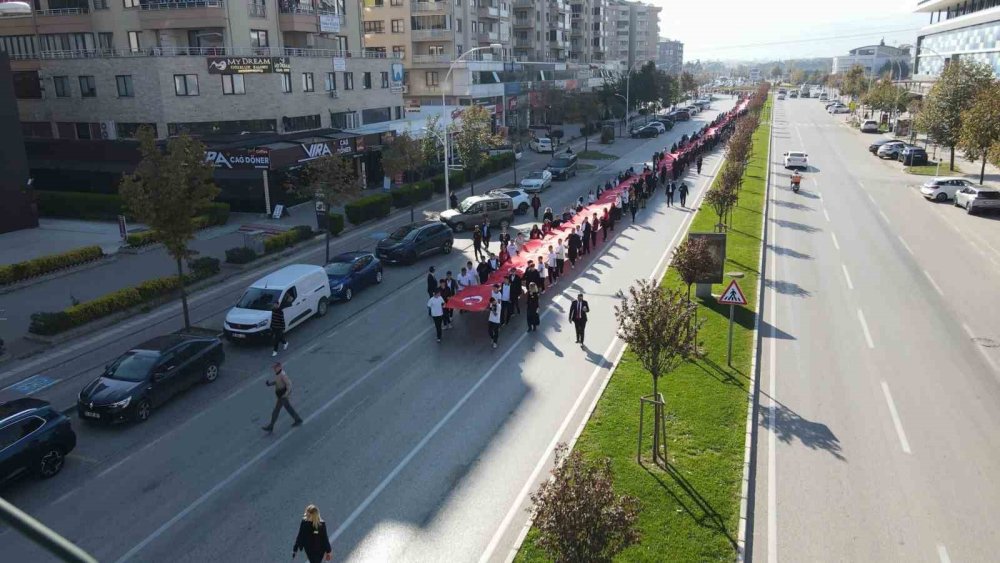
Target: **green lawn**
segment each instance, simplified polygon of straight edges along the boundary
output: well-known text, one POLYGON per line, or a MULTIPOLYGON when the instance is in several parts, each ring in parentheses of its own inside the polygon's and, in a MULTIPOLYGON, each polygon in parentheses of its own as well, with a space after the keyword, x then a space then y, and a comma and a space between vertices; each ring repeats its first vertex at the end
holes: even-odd
POLYGON ((588 160, 615 160, 620 158, 616 156, 598 151, 590 150, 586 151, 580 151, 577 155, 579 159, 588 160))
POLYGON ((592 164, 586 163, 579 163, 578 165, 578 169, 582 171, 586 171, 593 170, 597 168, 597 166, 592 164))
POLYGON ((914 175, 931 176, 935 176, 939 175, 943 176, 962 175, 963 173, 959 166, 957 164, 954 170, 950 170, 948 162, 942 160, 941 165, 939 170, 936 162, 927 164, 929 165, 905 167, 903 169, 909 173, 914 175))
MULTIPOLYGON (((661 380, 660 389, 665 395, 668 413, 667 432, 671 469, 665 472, 647 463, 645 468, 635 462, 639 396, 651 393, 652 380, 629 352, 625 354, 575 447, 591 458, 611 457, 617 490, 640 497, 643 506, 640 517, 641 543, 623 552, 618 561, 732 561, 736 555, 748 388, 753 347, 753 328, 760 255, 771 102, 767 103, 754 139, 754 150, 728 238, 726 271, 743 271, 747 276, 740 283, 751 305, 737 310, 734 338, 734 368, 726 368, 726 343, 729 309, 712 301, 699 304, 699 318, 706 320, 700 334, 707 357, 684 365, 661 380)), ((535 543, 538 531, 531 529, 517 557, 517 562, 536 562, 548 559, 535 543)), ((708 205, 697 213, 690 230, 711 232, 718 219, 708 205)), ((683 287, 672 268, 661 282, 666 287, 683 287)), ((723 286, 714 286, 713 293, 721 293, 723 286)))

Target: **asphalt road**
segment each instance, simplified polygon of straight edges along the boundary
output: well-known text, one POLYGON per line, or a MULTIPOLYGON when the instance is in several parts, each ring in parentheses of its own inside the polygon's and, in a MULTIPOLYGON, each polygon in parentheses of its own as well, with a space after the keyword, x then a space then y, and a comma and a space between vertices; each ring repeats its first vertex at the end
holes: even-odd
MULTIPOLYGON (((499 349, 491 349, 482 315, 463 314, 441 344, 434 343, 422 280, 428 266, 457 271, 470 255, 466 237, 453 254, 431 258, 409 267, 387 267, 386 281, 288 334, 292 346, 280 356, 294 382, 293 403, 307 424, 294 430, 283 417, 272 436, 258 429, 268 418, 274 395, 262 385, 271 361, 269 350, 230 346, 221 379, 186 393, 156 412, 147 424, 107 428, 75 423, 81 442, 61 476, 45 482, 24 480, 6 488, 3 495, 104 561, 279 560, 288 556, 303 506, 316 502, 329 525, 337 558, 371 561, 503 561, 526 523, 526 495, 546 476, 553 446, 574 436, 622 348, 614 336, 613 305, 618 291, 665 268, 670 250, 694 214, 689 210, 667 209, 661 192, 633 224, 619 222, 617 235, 545 295, 541 331, 526 335, 523 315, 502 330, 499 349), (585 350, 574 344, 566 317, 567 301, 584 290, 592 308, 585 350)), ((559 209, 619 170, 646 161, 653 152, 718 114, 713 110, 655 140, 619 140, 614 147, 624 158, 606 162, 603 170, 558 183, 542 195, 545 204, 559 209)), ((217 324, 243 288, 228 284, 195 306, 208 309, 206 324, 217 324)), ((43 552, 7 529, 0 534, 6 560, 45 561, 43 552)), ((691 201, 697 201, 720 157, 706 158, 705 175, 691 178, 691 201)), ((372 247, 375 237, 338 241, 337 250, 372 247)), ((719 100, 715 107, 729 109, 732 100, 719 100)), ((314 262, 321 251, 309 251, 305 259, 314 262)))
POLYGON ((915 189, 926 178, 904 175, 898 162, 881 162, 866 150, 872 138, 843 126, 841 117, 828 115, 816 99, 777 101, 773 142, 766 286, 761 328, 762 350, 752 556, 758 561, 983 561, 995 559, 1000 539, 994 523, 1000 492, 995 476, 1000 468, 1000 356, 996 283, 1000 270, 996 217, 971 217, 954 207, 926 202, 915 189), (783 151, 806 150, 811 164, 798 195, 789 190, 789 173, 780 165, 783 151))

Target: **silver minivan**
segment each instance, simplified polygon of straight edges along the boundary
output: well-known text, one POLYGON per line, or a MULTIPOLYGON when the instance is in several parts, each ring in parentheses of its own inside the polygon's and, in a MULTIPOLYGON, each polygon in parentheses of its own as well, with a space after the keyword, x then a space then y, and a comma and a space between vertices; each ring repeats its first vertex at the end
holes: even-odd
POLYGON ((491 193, 485 195, 469 197, 462 201, 457 209, 450 209, 441 213, 440 220, 457 232, 461 232, 485 221, 484 217, 488 219, 491 225, 508 225, 512 223, 514 218, 513 198, 501 193, 491 193))

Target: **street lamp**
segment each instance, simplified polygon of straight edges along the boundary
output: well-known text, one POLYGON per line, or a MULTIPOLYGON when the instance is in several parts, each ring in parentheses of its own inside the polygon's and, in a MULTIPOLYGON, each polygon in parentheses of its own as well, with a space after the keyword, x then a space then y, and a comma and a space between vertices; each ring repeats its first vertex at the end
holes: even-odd
MULTIPOLYGON (((624 123, 628 115, 628 99, 624 96, 620 95, 622 94, 615 93, 614 96, 615 96, 622 99, 625 103, 625 108, 623 114, 622 122, 624 123)), ((631 133, 630 131, 627 132, 631 133)), ((621 135, 624 136, 624 134, 621 135)))
POLYGON ((629 130, 630 124, 630 115, 629 111, 630 99, 630 80, 633 68, 638 64, 644 62, 640 60, 633 63, 628 67, 626 85, 626 131, 631 131, 629 130))
MULTIPOLYGON (((449 162, 450 154, 448 139, 449 135, 447 128, 447 123, 444 123, 443 141, 444 149, 444 181, 446 200, 446 210, 450 204, 450 184, 449 180, 450 172, 449 162)), ((488 49, 498 51, 502 49, 502 45, 496 42, 485 47, 476 47, 468 50, 451 62, 443 84, 447 85, 456 63, 463 61, 464 57, 474 52, 488 49)), ((446 90, 442 87, 442 122, 445 122, 446 104, 446 90)))

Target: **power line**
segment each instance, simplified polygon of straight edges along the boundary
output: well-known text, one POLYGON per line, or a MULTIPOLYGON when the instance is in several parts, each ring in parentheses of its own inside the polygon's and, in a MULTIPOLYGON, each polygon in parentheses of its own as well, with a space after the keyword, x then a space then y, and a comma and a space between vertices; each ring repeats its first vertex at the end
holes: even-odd
POLYGON ((892 34, 910 32, 919 30, 921 28, 905 28, 901 29, 879 30, 862 33, 816 37, 805 39, 766 42, 750 43, 700 49, 697 51, 713 51, 737 49, 743 48, 771 46, 832 40, 865 37, 876 35, 892 34))

